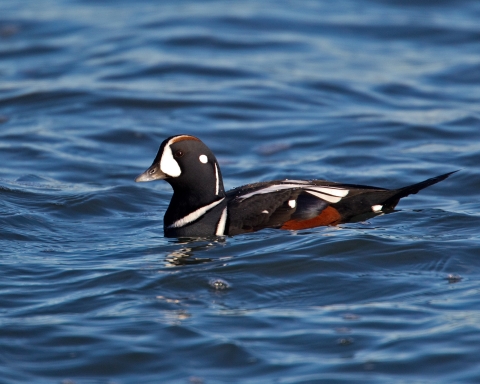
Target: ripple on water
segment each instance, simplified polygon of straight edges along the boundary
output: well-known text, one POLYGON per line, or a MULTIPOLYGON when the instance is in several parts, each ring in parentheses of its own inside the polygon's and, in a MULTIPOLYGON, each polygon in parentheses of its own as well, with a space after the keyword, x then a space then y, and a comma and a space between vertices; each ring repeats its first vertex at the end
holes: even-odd
POLYGON ((478 124, 478 1, 408 2, 395 1, 282 3, 236 2, 110 2, 27 0, 19 2, 0 2, 0 159, 0 381, 7 383, 157 382, 278 382, 478 382, 478 269, 479 229, 478 124), (267 230, 226 239, 189 241, 163 237, 163 217, 172 192, 168 183, 135 184, 133 178, 149 166, 163 138, 186 132, 201 137, 218 156, 227 189, 259 180, 317 178, 394 188, 460 168, 451 178, 402 201, 395 212, 359 222, 295 232, 267 230))

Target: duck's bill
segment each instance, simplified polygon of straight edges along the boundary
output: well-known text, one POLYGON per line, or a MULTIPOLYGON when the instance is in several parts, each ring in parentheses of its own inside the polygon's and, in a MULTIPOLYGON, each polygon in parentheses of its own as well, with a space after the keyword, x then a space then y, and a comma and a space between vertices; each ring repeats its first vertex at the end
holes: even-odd
POLYGON ((135 182, 147 182, 157 180, 162 180, 168 178, 169 176, 160 170, 160 168, 158 164, 154 164, 144 172, 143 173, 136 177, 135 182))

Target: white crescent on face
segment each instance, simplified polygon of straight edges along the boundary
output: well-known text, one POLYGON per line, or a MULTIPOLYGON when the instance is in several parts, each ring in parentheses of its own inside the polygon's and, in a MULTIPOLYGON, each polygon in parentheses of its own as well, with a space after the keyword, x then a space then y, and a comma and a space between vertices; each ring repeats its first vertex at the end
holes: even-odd
POLYGON ((163 153, 160 162, 160 167, 161 171, 169 176, 173 177, 177 177, 181 175, 181 171, 180 167, 175 159, 174 159, 172 151, 170 146, 170 142, 165 145, 163 153))

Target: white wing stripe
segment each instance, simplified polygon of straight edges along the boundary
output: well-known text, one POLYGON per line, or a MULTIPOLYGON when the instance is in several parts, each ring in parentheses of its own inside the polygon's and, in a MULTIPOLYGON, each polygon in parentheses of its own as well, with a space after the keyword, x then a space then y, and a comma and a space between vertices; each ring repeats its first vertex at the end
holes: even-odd
POLYGON ((341 199, 341 197, 332 196, 317 192, 308 190, 306 192, 315 196, 328 202, 332 203, 336 203, 340 201, 341 199))
POLYGON ((246 199, 254 195, 259 194, 264 194, 274 192, 281 190, 293 188, 301 188, 303 189, 300 185, 296 184, 276 184, 270 186, 263 189, 257 190, 256 191, 237 197, 240 199, 246 199))
POLYGON ((225 229, 227 217, 227 207, 225 207, 220 218, 219 222, 218 222, 215 235, 218 236, 223 236, 225 232, 225 229))
POLYGON ((310 184, 310 181, 304 180, 291 180, 287 179, 283 181, 282 180, 282 184, 288 183, 301 184, 310 184))
POLYGON ((210 210, 222 202, 225 198, 223 198, 219 200, 200 208, 180 219, 176 221, 172 224, 167 227, 169 228, 177 228, 182 227, 196 220, 210 210))
POLYGON ((248 198, 257 194, 264 194, 274 192, 281 190, 293 188, 294 189, 300 189, 304 190, 309 193, 315 191, 317 193, 311 193, 311 194, 324 199, 325 201, 331 201, 327 199, 319 196, 333 196, 333 202, 338 202, 343 197, 347 196, 350 190, 339 188, 326 186, 304 185, 302 184, 284 183, 281 184, 275 184, 259 190, 252 192, 246 194, 238 197, 238 199, 243 200, 248 198))
POLYGON ((331 195, 339 197, 344 197, 350 192, 348 191, 350 190, 331 187, 309 187, 306 189, 311 189, 317 191, 331 195))

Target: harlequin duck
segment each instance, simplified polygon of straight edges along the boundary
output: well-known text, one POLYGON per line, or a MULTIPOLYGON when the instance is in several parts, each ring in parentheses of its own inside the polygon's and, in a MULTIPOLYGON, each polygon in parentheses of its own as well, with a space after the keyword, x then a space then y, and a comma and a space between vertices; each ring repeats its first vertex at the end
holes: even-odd
POLYGON ((249 184, 225 192, 220 167, 213 153, 200 139, 190 135, 177 135, 168 138, 161 144, 153 163, 147 170, 136 178, 135 182, 143 182, 155 180, 166 180, 173 188, 173 196, 164 217, 164 233, 166 237, 203 237, 233 235, 259 230, 263 228, 276 228, 288 230, 297 230, 347 222, 358 216, 372 216, 393 210, 401 198, 415 193, 448 177, 452 172, 441 175, 410 186, 392 190, 360 185, 345 184, 321 180, 279 180, 249 184))

